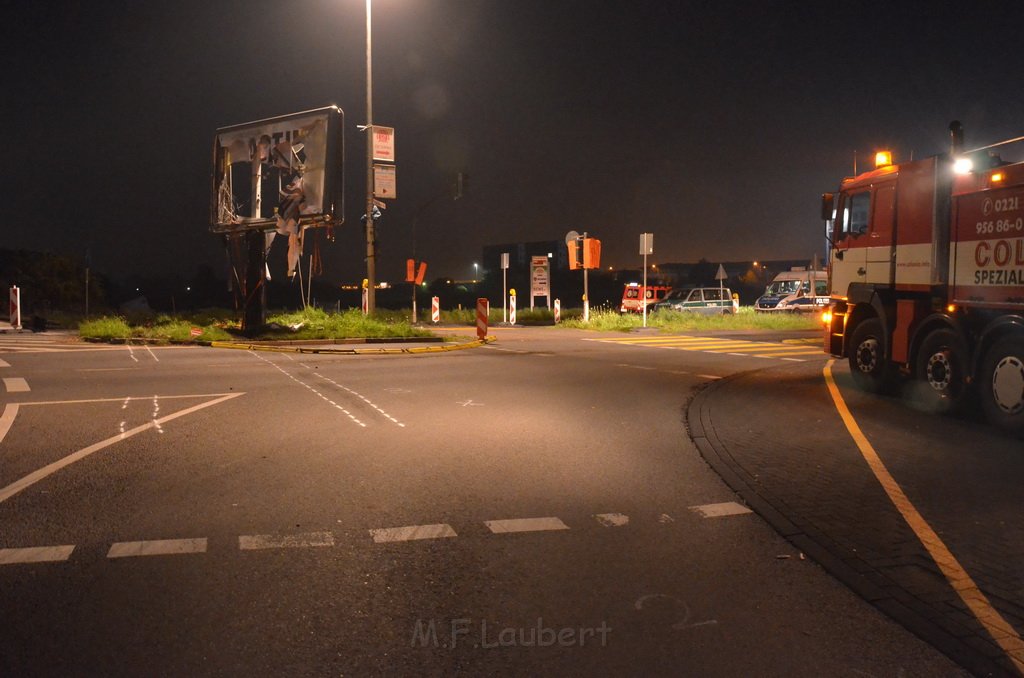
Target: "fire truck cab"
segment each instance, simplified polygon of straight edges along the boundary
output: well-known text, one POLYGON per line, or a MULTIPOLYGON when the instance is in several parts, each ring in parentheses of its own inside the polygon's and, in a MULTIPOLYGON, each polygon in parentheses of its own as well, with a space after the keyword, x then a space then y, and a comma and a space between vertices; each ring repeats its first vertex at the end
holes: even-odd
POLYGON ((962 128, 956 122, 949 127, 954 139, 950 153, 895 165, 887 154, 879 154, 875 169, 843 180, 837 193, 823 195, 822 210, 830 239, 829 286, 831 304, 825 339, 825 352, 848 359, 854 380, 865 390, 877 392, 892 388, 900 375, 910 377, 909 395, 935 411, 954 411, 977 398, 990 422, 1013 432, 1024 432, 1024 163, 1006 163, 992 152, 1010 141, 969 151, 962 150, 962 128))

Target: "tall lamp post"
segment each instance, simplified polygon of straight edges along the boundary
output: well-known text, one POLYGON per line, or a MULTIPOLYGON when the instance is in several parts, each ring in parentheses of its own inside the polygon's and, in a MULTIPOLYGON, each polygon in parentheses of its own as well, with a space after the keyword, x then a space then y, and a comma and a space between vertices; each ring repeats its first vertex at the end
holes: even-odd
POLYGON ((367 86, 366 107, 366 147, 367 169, 366 204, 365 217, 366 221, 367 269, 367 313, 372 315, 375 311, 375 235, 373 215, 374 199, 373 139, 372 116, 372 39, 371 6, 372 0, 366 0, 366 59, 367 71, 366 82, 367 86))

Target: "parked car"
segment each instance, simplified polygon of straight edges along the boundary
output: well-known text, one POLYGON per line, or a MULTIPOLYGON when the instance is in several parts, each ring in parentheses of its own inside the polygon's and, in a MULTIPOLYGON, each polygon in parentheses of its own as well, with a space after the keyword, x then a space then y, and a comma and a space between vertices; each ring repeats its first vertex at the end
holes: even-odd
POLYGON ((711 315, 734 314, 738 312, 739 306, 738 295, 734 295, 729 288, 717 287, 703 287, 701 288, 676 288, 671 290, 664 299, 653 306, 653 311, 670 310, 699 313, 705 315, 711 315))

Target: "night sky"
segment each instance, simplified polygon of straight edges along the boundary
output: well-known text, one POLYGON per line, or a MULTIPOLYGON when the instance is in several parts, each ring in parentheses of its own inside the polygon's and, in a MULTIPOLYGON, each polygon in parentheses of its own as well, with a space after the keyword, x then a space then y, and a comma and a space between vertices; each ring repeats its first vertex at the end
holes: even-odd
MULTIPOLYGON (((637 267, 639 233, 655 233, 655 262, 809 258, 822 245, 819 198, 852 171, 855 151, 863 164, 877 147, 890 147, 898 160, 946 151, 950 119, 964 121, 968 148, 1024 134, 1024 3, 614 2, 595 0, 375 0, 373 11, 374 122, 396 128, 398 196, 380 221, 379 279, 400 280, 411 251, 411 220, 420 211, 416 255, 429 263, 428 277, 469 278, 485 244, 562 239, 568 230, 587 231, 603 241, 603 265, 637 267), (471 176, 466 198, 419 208, 453 181, 458 170, 471 176)), ((136 273, 189 275, 202 263, 224 274, 224 244, 209 231, 211 151, 215 128, 335 104, 346 111, 346 222, 323 252, 326 278, 349 283, 364 278, 365 145, 356 125, 366 121, 365 4, 364 0, 149 2, 3 2, 6 32, 3 80, 5 223, 0 246, 92 256, 92 267, 115 277, 136 273)))

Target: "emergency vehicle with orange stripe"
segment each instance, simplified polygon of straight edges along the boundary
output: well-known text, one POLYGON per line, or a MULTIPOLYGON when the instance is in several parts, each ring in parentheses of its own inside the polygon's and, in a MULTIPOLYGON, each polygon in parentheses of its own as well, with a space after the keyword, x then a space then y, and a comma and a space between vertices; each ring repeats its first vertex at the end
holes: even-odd
POLYGON ((988 421, 1014 433, 1024 433, 1024 162, 1008 162, 999 157, 1024 137, 964 151, 962 125, 952 122, 950 153, 897 164, 887 152, 877 154, 875 169, 843 180, 837 193, 823 194, 822 207, 830 244, 829 271, 830 308, 826 313, 825 352, 848 360, 854 381, 864 390, 881 393, 902 385, 906 394, 934 411, 957 411, 978 400, 988 421))

